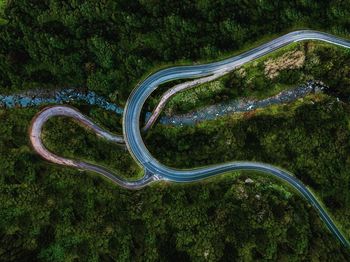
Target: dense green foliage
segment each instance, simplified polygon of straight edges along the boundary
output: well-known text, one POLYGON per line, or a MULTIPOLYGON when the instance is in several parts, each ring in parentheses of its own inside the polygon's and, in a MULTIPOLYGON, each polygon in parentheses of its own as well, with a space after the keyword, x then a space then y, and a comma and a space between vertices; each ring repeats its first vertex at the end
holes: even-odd
MULTIPOLYGON (((237 173, 199 183, 180 185, 156 184, 139 191, 125 190, 96 175, 50 164, 40 159, 30 147, 27 133, 30 121, 38 109, 0 109, 0 261, 267 261, 346 261, 350 259, 349 251, 344 250, 326 228, 312 207, 290 188, 261 174, 243 173, 239 178, 237 173)), ((8 1, 4 12, 6 23, 0 26, 0 92, 5 93, 34 88, 50 88, 73 87, 86 88, 107 96, 113 101, 123 104, 130 91, 143 75, 157 66, 180 62, 218 59, 233 51, 249 47, 259 39, 295 28, 306 26, 348 36, 350 27, 348 3, 339 1, 209 1, 205 0, 189 1, 99 1, 17 0, 8 1)), ((263 161, 276 164, 293 172, 319 195, 346 234, 350 236, 349 157, 349 106, 330 99, 311 98, 307 104, 268 109, 256 114, 246 114, 244 118, 228 117, 191 127, 166 128, 159 125, 147 135, 147 145, 159 160, 172 166, 189 167, 238 159, 263 161)), ((127 152, 96 137, 73 122, 58 118, 47 123, 44 132, 46 145, 56 153, 105 165, 126 177, 137 177, 141 172, 127 152)), ((333 88, 327 91, 345 101, 349 94, 349 56, 337 49, 324 46, 313 51, 307 63, 323 61, 316 67, 303 68, 304 72, 324 81, 333 88)), ((116 133, 121 133, 121 119, 102 110, 79 105, 82 112, 116 133)), ((265 91, 265 82, 257 65, 248 75, 254 75, 251 91, 265 91)), ((249 81, 242 81, 240 88, 234 89, 236 77, 227 82, 227 92, 238 92, 234 96, 246 95, 242 87, 249 81)), ((288 71, 277 80, 287 85, 304 76, 288 71)))
MULTIPOLYGON (((305 42, 288 46, 261 58, 256 61, 251 62, 237 69, 225 76, 215 81, 207 83, 186 91, 180 93, 171 98, 165 110, 167 114, 185 113, 201 107, 240 98, 261 99, 274 95, 288 88, 294 88, 299 85, 304 83, 308 80, 315 79, 323 82, 331 88, 324 91, 334 96, 338 97, 343 101, 350 103, 350 66, 350 51, 347 49, 319 42, 305 42), (268 70, 269 67, 273 67, 278 70, 275 77, 269 78, 272 70, 268 70), (287 64, 291 65, 287 68, 278 68, 279 64, 287 64), (295 54, 301 55, 298 59, 294 58, 295 54), (295 66, 299 61, 300 67, 295 66), (285 61, 277 63, 276 60, 285 61)), ((159 99, 151 98, 147 109, 152 110, 158 102, 159 99)), ((154 97, 160 96, 163 92, 157 93, 154 97)))
POLYGON ((336 102, 334 98, 325 98, 320 101, 315 97, 308 103, 296 107, 285 105, 270 114, 261 114, 248 113, 242 118, 231 116, 193 126, 175 127, 171 128, 160 125, 149 131, 146 137, 148 147, 156 158, 168 165, 179 167, 193 167, 237 160, 250 160, 274 164, 289 170, 318 193, 324 201, 326 205, 343 225, 348 235, 350 235, 350 224, 348 220, 350 213, 349 172, 350 168, 350 109, 348 105, 336 102))
MULTIPOLYGON (((142 260, 147 257, 151 261, 157 260, 168 261, 228 261, 234 258, 238 261, 264 260, 295 261, 308 261, 312 258, 316 261, 345 261, 350 254, 343 250, 326 228, 312 207, 290 189, 271 179, 257 174, 245 173, 239 177, 227 175, 219 179, 188 185, 176 185, 158 184, 136 192, 123 189, 111 184, 97 175, 48 164, 31 151, 27 135, 28 125, 36 110, 0 110, 0 160, 1 164, 0 193, 1 202, 0 223, 0 260, 11 261, 61 261, 86 260, 119 261, 142 260), (247 178, 253 179, 249 183, 247 178)), ((98 145, 93 150, 91 143, 102 142, 83 131, 78 125, 69 123, 64 136, 58 134, 62 129, 62 121, 58 119, 47 124, 45 132, 53 132, 50 141, 62 146, 61 152, 96 157, 94 151, 107 153, 105 163, 112 163, 110 157, 114 157, 114 153, 107 152, 98 145), (78 152, 84 148, 93 154, 78 152), (77 149, 70 152, 73 143, 77 149)), ((111 124, 110 117, 98 120, 106 126, 111 124)), ((335 181, 336 189, 342 189, 336 177, 325 177, 335 181)), ((95 119, 95 109, 83 111, 95 119)), ((123 166, 123 161, 118 157, 114 164, 123 166)), ((343 114, 340 107, 337 113, 333 111, 332 117, 343 114)), ((214 153, 213 162, 222 160, 214 153)), ((174 156, 176 161, 179 154, 173 151, 174 156)), ((192 150, 192 159, 196 160, 196 156, 192 150)), ((164 137, 162 141, 169 142, 164 137)), ((155 132, 159 132, 159 126, 155 132)))
POLYGON ((349 5, 344 1, 247 1, 242 0, 228 1, 189 0, 181 1, 116 1, 108 0, 104 1, 84 0, 71 1, 53 0, 38 1, 30 0, 9 1, 4 13, 8 23, 0 28, 0 92, 35 88, 76 87, 89 89, 105 95, 110 95, 112 99, 119 103, 123 103, 136 83, 148 71, 157 65, 182 60, 217 59, 224 54, 241 48, 269 34, 276 34, 294 27, 305 27, 319 28, 339 35, 347 35, 349 31, 349 5))
POLYGON ((6 23, 6 21, 3 17, 3 14, 6 3, 6 0, 0 0, 0 25, 6 23))
POLYGON ((0 224, 0 261, 140 261, 146 258, 150 261, 228 261, 234 258, 238 261, 264 260, 295 261, 308 261, 312 258, 316 261, 345 261, 349 255, 328 231, 311 206, 290 190, 277 182, 248 172, 237 179, 237 176, 227 176, 220 179, 186 185, 176 185, 158 184, 139 191, 129 191, 110 184, 98 176, 48 164, 37 157, 29 148, 27 135, 27 125, 36 110, 9 110, 0 112, 1 125, 0 130, 0 173, 0 197, 1 201, 0 224), (245 182, 248 177, 254 182, 245 182))
MULTIPOLYGON (((116 175, 130 178, 135 178, 143 175, 143 170, 139 168, 128 152, 125 146, 117 145, 106 141, 102 139, 97 139, 96 135, 91 131, 86 130, 84 127, 79 126, 67 118, 64 117, 60 118, 54 118, 50 120, 45 127, 43 134, 44 142, 48 149, 57 154, 72 159, 84 160, 91 163, 99 164, 115 171, 116 175)), ((113 113, 96 108, 83 108, 82 112, 86 115, 94 118, 97 123, 107 125, 111 131, 119 130, 115 133, 121 134, 122 131, 117 126, 121 127, 120 121, 122 120, 113 113)))
MULTIPOLYGON (((313 210, 302 201, 272 181, 254 177, 254 184, 247 186, 240 180, 222 180, 184 186, 156 186, 137 192, 128 191, 111 185, 95 175, 90 175, 65 168, 56 167, 38 159, 28 146, 27 127, 36 110, 2 110, 0 115, 1 119, 0 159, 1 163, 1 206, 0 225, 1 239, 0 256, 1 260, 11 261, 39 259, 43 261, 70 261, 77 257, 81 260, 111 260, 126 261, 147 257, 151 260, 169 257, 185 261, 191 258, 198 260, 213 260, 238 257, 242 260, 257 258, 281 259, 287 256, 296 260, 317 256, 320 260, 328 259, 336 254, 340 261, 346 254, 339 250, 337 243, 324 227, 313 210), (319 252, 318 245, 327 246, 327 250, 319 252), (271 236, 269 242, 260 242, 267 236, 271 236), (296 226, 302 220, 303 224, 296 226)), ((68 135, 56 143, 71 149, 69 137, 73 135, 89 150, 91 145, 83 143, 82 138, 77 135, 81 130, 75 125, 69 125, 69 129, 78 129, 64 133, 68 135)), ((55 124, 52 141, 56 141, 61 121, 50 121, 47 130, 53 131, 55 124)), ((88 134, 87 141, 92 139, 88 134)))

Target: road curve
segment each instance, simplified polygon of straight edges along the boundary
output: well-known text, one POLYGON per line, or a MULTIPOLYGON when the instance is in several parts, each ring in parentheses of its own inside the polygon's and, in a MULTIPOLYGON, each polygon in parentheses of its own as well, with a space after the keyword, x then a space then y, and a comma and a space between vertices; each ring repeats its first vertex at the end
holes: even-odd
POLYGON ((33 118, 29 131, 29 135, 31 143, 34 149, 40 156, 49 161, 56 164, 63 165, 97 173, 103 175, 104 177, 121 186, 130 189, 139 189, 156 180, 158 177, 146 171, 143 178, 133 181, 126 180, 117 176, 112 172, 101 166, 96 165, 81 161, 78 161, 61 157, 56 155, 48 150, 43 144, 41 136, 43 125, 51 118, 57 116, 64 116, 73 118, 87 128, 92 130, 99 136, 111 142, 119 144, 124 144, 124 140, 122 136, 115 135, 102 129, 102 128, 93 123, 90 119, 83 115, 74 108, 66 106, 54 106, 50 107, 46 107, 33 118))
POLYGON ((78 121, 95 132, 100 136, 112 142, 123 143, 123 138, 105 131, 96 125, 89 119, 71 107, 63 106, 56 106, 45 108, 34 117, 30 129, 30 140, 35 151, 39 153, 45 159, 54 163, 73 167, 98 173, 123 187, 131 189, 138 189, 156 180, 165 180, 177 182, 189 182, 204 179, 216 175, 236 170, 253 170, 270 174, 286 182, 297 190, 316 209, 328 228, 345 247, 349 248, 349 243, 336 226, 326 211, 311 192, 296 178, 285 170, 268 164, 252 162, 239 161, 193 169, 181 170, 168 167, 157 161, 150 153, 143 142, 140 131, 140 113, 146 99, 160 84, 177 79, 195 78, 204 77, 217 74, 223 71, 228 71, 232 68, 236 67, 282 47, 290 43, 305 40, 319 40, 350 48, 350 42, 321 32, 306 30, 290 33, 242 54, 222 61, 209 64, 168 68, 153 74, 136 87, 129 97, 124 114, 123 123, 124 139, 129 150, 134 158, 145 170, 145 175, 142 179, 135 181, 127 181, 116 176, 105 168, 87 163, 60 157, 47 150, 42 143, 41 134, 43 125, 49 118, 61 115, 71 117, 78 121))
POLYGON ((146 131, 153 126, 153 125, 161 113, 169 99, 176 94, 183 91, 201 84, 215 80, 224 75, 228 73, 230 71, 223 70, 221 71, 216 73, 210 76, 183 83, 177 85, 171 88, 164 93, 155 109, 153 111, 150 117, 147 122, 143 128, 143 131, 146 131))
POLYGON ((189 182, 204 179, 216 175, 235 170, 252 170, 264 172, 272 175, 286 182, 292 186, 306 198, 309 203, 313 205, 329 229, 344 246, 349 247, 349 243, 336 226, 330 217, 310 191, 296 178, 289 173, 279 168, 267 164, 251 162, 234 162, 199 168, 188 170, 181 170, 168 167, 157 161, 150 153, 146 147, 141 136, 140 125, 140 116, 142 108, 146 100, 157 87, 163 83, 179 79, 183 79, 198 78, 213 75, 221 71, 226 71, 258 58, 291 43, 306 40, 317 40, 330 43, 350 49, 350 41, 343 39, 321 32, 309 30, 302 30, 289 33, 239 55, 233 57, 222 61, 208 64, 189 66, 184 66, 168 68, 157 72, 147 78, 134 89, 128 100, 124 111, 123 126, 124 138, 127 146, 133 157, 144 169, 162 179, 177 182, 189 182))

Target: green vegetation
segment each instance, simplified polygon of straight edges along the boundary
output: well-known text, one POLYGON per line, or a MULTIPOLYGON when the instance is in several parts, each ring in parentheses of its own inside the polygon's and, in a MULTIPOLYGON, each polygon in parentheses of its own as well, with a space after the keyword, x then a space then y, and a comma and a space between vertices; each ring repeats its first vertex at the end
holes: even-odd
MULTIPOLYGON (((182 185, 159 183, 138 191, 125 190, 96 175, 50 164, 42 160, 31 149, 28 138, 29 123, 38 109, 0 109, 0 261, 292 261, 346 261, 350 259, 350 252, 343 249, 326 228, 312 207, 289 187, 265 175, 253 173, 233 173, 198 183, 182 185)), ((181 63, 215 60, 262 42, 291 29, 310 27, 342 36, 349 36, 349 5, 340 1, 167 1, 99 1, 17 0, 0 2, 0 15, 4 6, 4 23, 0 27, 0 94, 35 88, 76 87, 90 89, 122 105, 137 82, 155 68, 181 63)), ((303 52, 307 55, 303 68, 282 70, 275 80, 266 81, 261 61, 245 66, 246 78, 237 71, 211 87, 218 102, 226 97, 250 96, 263 97, 311 76, 324 81, 332 88, 326 91, 330 96, 310 96, 291 105, 277 106, 245 114, 231 116, 189 127, 166 127, 158 125, 146 135, 147 148, 162 162, 176 167, 191 167, 234 160, 250 160, 268 162, 290 170, 319 196, 345 233, 350 236, 349 158, 350 146, 350 117, 348 104, 336 101, 335 96, 348 103, 350 54, 339 48, 310 43, 288 47, 303 52)), ((141 170, 121 148, 99 139, 70 120, 55 117, 45 126, 44 139, 49 149, 61 155, 104 165, 129 178, 141 176, 141 170)), ((103 110, 78 104, 81 111, 111 131, 121 134, 121 119, 103 110)), ((206 94, 199 97, 198 103, 212 102, 206 94)), ((281 54, 276 53, 268 58, 278 58, 281 54)))
POLYGON ((0 0, 0 25, 3 24, 7 23, 6 22, 6 20, 2 18, 3 16, 4 9, 6 5, 6 0, 0 0))
MULTIPOLYGON (((57 117, 49 120, 43 132, 44 142, 49 150, 59 155, 72 159, 77 159, 107 167, 115 172, 116 175, 127 178, 137 178, 143 176, 143 171, 132 158, 125 147, 108 142, 102 139, 98 139, 94 133, 78 125, 68 118, 64 117, 57 117)), ((116 117, 114 113, 104 111, 97 108, 90 109, 85 107, 84 114, 90 116, 96 116, 103 117, 102 121, 109 126, 111 131, 116 129, 112 127, 121 126, 120 122, 120 117, 116 117)), ((118 129, 118 134, 122 134, 122 131, 118 129)))
MULTIPOLYGON (((311 79, 321 80, 333 88, 325 91, 328 93, 338 97, 344 101, 349 102, 350 94, 347 87, 350 82, 350 66, 350 53, 348 49, 343 48, 328 44, 319 42, 306 42, 294 44, 249 63, 227 75, 219 79, 180 93, 171 98, 165 110, 166 114, 179 114, 188 112, 197 108, 225 101, 244 97, 256 99, 261 99, 272 96, 286 89, 295 87, 311 79)), ((154 108, 159 99, 152 99, 148 108, 154 108)))
POLYGON ((349 31, 348 12, 348 4, 337 1, 276 1, 222 1, 218 3, 211 1, 185 1, 174 3, 174 1, 95 1, 91 0, 79 1, 65 1, 51 0, 41 3, 30 0, 8 1, 4 16, 8 23, 0 27, 0 93, 33 88, 75 87, 88 89, 110 97, 116 102, 123 104, 134 86, 144 74, 161 64, 172 64, 179 61, 213 60, 225 56, 230 52, 243 48, 267 35, 275 35, 293 28, 308 27, 329 31, 338 35, 347 35, 349 31))
POLYGON ((350 149, 350 107, 326 96, 316 97, 311 96, 305 102, 297 101, 296 104, 280 106, 243 114, 243 117, 229 116, 213 121, 204 122, 196 126, 175 127, 169 128, 160 125, 150 131, 146 136, 147 144, 152 154, 163 163, 176 167, 187 168, 236 160, 248 160, 269 163, 282 167, 292 172, 307 185, 315 190, 343 227, 348 236, 350 236, 350 224, 348 220, 350 213, 349 175, 350 163, 349 155, 350 149))
MULTIPOLYGON (((264 260, 295 261, 315 259, 321 261, 345 261, 350 254, 345 251, 328 231, 311 206, 289 188, 272 179, 253 173, 248 173, 228 175, 198 183, 183 185, 156 184, 139 191, 130 191, 111 184, 97 175, 48 164, 30 150, 27 132, 29 122, 37 110, 29 109, 0 110, 0 163, 0 190, 1 203, 0 222, 0 259, 4 261, 72 261, 76 260, 103 261, 158 260, 175 261, 228 261, 234 258, 238 261, 264 260)), ((61 145, 67 150, 72 149, 71 134, 79 141, 78 150, 83 143, 86 150, 93 151, 88 143, 92 138, 85 132, 86 145, 78 132, 82 131, 78 125, 68 124, 67 136, 57 141, 62 124, 58 119, 47 124, 46 131, 52 132, 52 140, 61 145)), ((122 165, 123 160, 117 158, 116 165, 122 165)), ((93 117, 94 113, 85 109, 85 113, 93 117)), ((99 145, 96 150, 105 152, 99 145)))

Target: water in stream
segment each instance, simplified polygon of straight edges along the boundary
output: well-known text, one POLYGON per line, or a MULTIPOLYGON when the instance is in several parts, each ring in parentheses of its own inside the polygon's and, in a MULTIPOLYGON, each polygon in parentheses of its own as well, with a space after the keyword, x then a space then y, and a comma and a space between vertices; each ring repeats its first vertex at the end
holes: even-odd
MULTIPOLYGON (((303 97, 312 92, 317 92, 323 89, 325 87, 318 82, 309 81, 307 83, 290 90, 283 91, 275 96, 260 100, 251 100, 243 99, 233 100, 229 102, 208 106, 186 114, 170 116, 162 116, 159 120, 160 124, 173 125, 191 125, 201 121, 214 119, 220 116, 231 114, 237 112, 246 112, 276 104, 289 103, 303 97)), ((50 104, 68 104, 74 102, 84 102, 90 105, 95 105, 107 110, 114 112, 119 115, 123 115, 123 108, 113 103, 109 102, 104 98, 91 91, 85 93, 72 89, 64 89, 46 94, 42 91, 30 91, 22 94, 8 95, 0 95, 0 108, 20 108, 31 107, 50 104)), ((146 121, 150 116, 152 112, 147 112, 145 117, 146 121)))
POLYGON ((121 115, 123 113, 123 109, 117 105, 113 103, 107 101, 107 100, 91 91, 84 93, 77 91, 73 89, 63 89, 65 90, 54 91, 48 95, 49 94, 43 94, 39 90, 37 95, 33 95, 34 91, 22 94, 10 95, 4 96, 0 95, 0 107, 11 108, 21 108, 37 106, 48 104, 64 104, 71 103, 75 101, 80 102, 84 102, 90 105, 95 105, 107 110, 112 111, 116 113, 121 115))
MULTIPOLYGON (((164 116, 159 119, 159 123, 167 125, 192 125, 198 122, 215 119, 218 117, 235 113, 240 112, 245 112, 252 111, 259 108, 263 108, 272 105, 287 103, 292 102, 309 94, 313 92, 319 92, 323 90, 325 86, 321 82, 308 81, 307 83, 292 89, 283 91, 276 95, 265 99, 259 100, 242 99, 232 100, 228 102, 207 106, 185 114, 170 116, 164 116)), ((151 114, 152 113, 146 113, 146 122, 151 114)))

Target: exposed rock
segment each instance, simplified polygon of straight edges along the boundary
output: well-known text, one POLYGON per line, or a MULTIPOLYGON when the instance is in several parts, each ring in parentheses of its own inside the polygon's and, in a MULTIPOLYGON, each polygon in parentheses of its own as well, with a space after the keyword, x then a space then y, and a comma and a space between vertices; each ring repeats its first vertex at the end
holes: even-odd
MULTIPOLYGON (((237 99, 226 102, 203 107, 195 111, 184 114, 161 117, 160 122, 161 124, 180 125, 180 124, 187 125, 191 125, 202 121, 215 119, 220 116, 236 113, 250 112, 249 114, 245 114, 244 117, 253 116, 254 110, 267 107, 272 105, 292 102, 300 98, 302 98, 311 93, 321 92, 325 87, 322 82, 314 80, 309 80, 304 84, 292 89, 282 91, 274 96, 259 100, 245 98, 237 99)), ((146 123, 151 113, 146 113, 146 123)))
POLYGON ((273 79, 278 76, 279 72, 286 69, 296 69, 302 67, 305 61, 305 55, 303 51, 292 51, 286 53, 280 57, 279 57, 275 59, 270 59, 268 60, 264 63, 265 67, 265 75, 271 79, 273 79))
POLYGON ((248 178, 245 180, 245 183, 251 184, 249 183, 254 183, 254 181, 252 179, 248 178))

